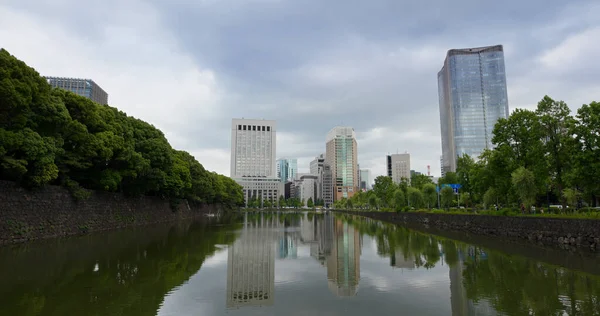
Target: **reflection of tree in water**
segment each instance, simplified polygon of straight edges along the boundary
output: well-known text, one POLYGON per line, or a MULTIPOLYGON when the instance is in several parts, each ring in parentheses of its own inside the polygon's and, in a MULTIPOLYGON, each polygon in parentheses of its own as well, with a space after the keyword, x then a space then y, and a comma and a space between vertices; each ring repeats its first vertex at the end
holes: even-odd
MULTIPOLYGON (((467 298, 474 303, 487 302, 497 311, 509 315, 562 315, 566 312, 570 315, 600 315, 600 277, 536 261, 532 259, 474 246, 448 239, 418 232, 394 225, 368 219, 343 215, 337 217, 348 220, 363 234, 373 237, 376 241, 379 255, 383 257, 413 259, 415 268, 431 268, 436 266, 442 258, 449 267, 463 273, 458 275, 467 298)), ((473 312, 467 309, 467 315, 473 312)))
POLYGON ((148 228, 135 232, 117 232, 106 235, 92 235, 76 239, 55 242, 39 248, 24 246, 15 250, 13 262, 3 262, 11 267, 20 267, 24 271, 30 271, 31 275, 24 274, 13 270, 13 275, 6 273, 1 275, 3 281, 0 285, 0 315, 71 315, 75 314, 90 315, 155 315, 166 294, 187 280, 199 270, 205 259, 215 253, 217 249, 216 245, 233 243, 235 235, 231 232, 237 225, 219 226, 206 226, 205 222, 191 225, 167 227, 154 229, 148 228), (43 262, 30 259, 43 255, 43 262))

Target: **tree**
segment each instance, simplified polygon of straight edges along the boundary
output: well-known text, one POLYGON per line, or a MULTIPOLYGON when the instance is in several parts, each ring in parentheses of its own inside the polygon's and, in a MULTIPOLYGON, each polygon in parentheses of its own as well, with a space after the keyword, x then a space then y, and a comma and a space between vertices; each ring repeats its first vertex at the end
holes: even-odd
POLYGON ((379 205, 379 198, 375 195, 371 195, 369 198, 369 206, 373 209, 378 209, 379 205))
POLYGON ((438 183, 439 185, 444 184, 455 184, 459 183, 459 180, 457 174, 453 172, 446 172, 445 176, 438 179, 438 183))
POLYGON ((263 204, 264 208, 267 208, 268 209, 272 207, 272 205, 271 201, 267 199, 268 200, 265 200, 263 204))
POLYGON ((494 204, 497 205, 498 203, 498 195, 496 191, 493 187, 491 187, 485 192, 483 200, 484 199, 485 208, 488 208, 488 210, 490 206, 494 204))
POLYGON ((312 197, 309 197, 308 201, 307 199, 307 207, 310 208, 314 208, 315 205, 314 205, 312 197))
MULTIPOLYGON (((546 155, 551 174, 551 179, 558 193, 562 193, 565 183, 565 175, 570 172, 571 164, 571 157, 575 144, 572 140, 572 136, 570 132, 576 124, 574 120, 570 115, 570 110, 564 101, 555 101, 546 95, 538 104, 536 113, 540 116, 541 126, 544 134, 546 155)), ((564 207, 565 201, 563 197, 562 202, 564 207)))
POLYGON ((282 208, 286 206, 286 202, 284 196, 282 195, 280 195, 278 202, 279 207, 282 208))
POLYGON ((513 186, 522 203, 527 207, 531 206, 535 203, 536 191, 535 177, 533 173, 523 167, 520 167, 511 174, 513 186))
POLYGON ((457 164, 457 170, 456 175, 458 179, 458 182, 461 186, 460 191, 463 192, 472 193, 472 176, 476 164, 474 160, 468 154, 462 154, 464 156, 458 157, 457 164))
POLYGON ((544 187, 548 176, 545 159, 541 159, 544 155, 543 135, 539 117, 537 113, 527 110, 517 109, 510 115, 508 119, 499 119, 494 128, 492 141, 496 148, 491 152, 486 154, 486 159, 488 163, 488 171, 492 178, 487 181, 487 186, 479 189, 478 191, 485 191, 490 186, 494 186, 500 196, 506 197, 505 203, 509 203, 515 193, 512 190, 511 173, 519 167, 524 167, 533 172, 536 176, 536 183, 541 191, 544 187))
POLYGON ((420 190, 422 190, 425 185, 433 183, 431 178, 429 176, 421 174, 413 174, 415 175, 411 176, 411 180, 410 182, 411 186, 420 190))
POLYGON ((580 197, 580 193, 576 190, 569 188, 563 190, 562 194, 567 203, 567 205, 573 208, 576 208, 580 197))
POLYGON ((448 187, 443 187, 440 192, 440 196, 442 207, 446 208, 447 209, 451 207, 453 203, 454 196, 454 192, 452 188, 448 187))
POLYGON ((97 103, 68 91, 53 88, 33 69, 4 50, 0 48, 0 179, 14 181, 25 187, 39 187, 48 184, 63 185, 72 191, 74 197, 81 197, 82 188, 123 193, 130 196, 149 195, 169 200, 174 205, 185 198, 192 204, 197 203, 220 204, 231 207, 245 204, 242 187, 230 178, 208 171, 189 153, 173 149, 162 132, 150 124, 129 116, 115 108, 97 103))
POLYGON ((391 178, 386 176, 379 176, 375 178, 375 183, 373 187, 373 191, 375 194, 385 206, 389 206, 391 204, 396 186, 393 182, 391 178))
POLYGON ((394 202, 395 210, 398 211, 402 210, 402 209, 406 204, 405 200, 406 201, 403 191, 400 189, 396 189, 394 193, 394 202))
POLYGON ((571 184, 575 187, 580 187, 588 197, 592 205, 596 206, 597 197, 600 196, 600 165, 600 134, 597 127, 600 126, 600 102, 592 102, 588 105, 583 105, 578 111, 577 116, 577 120, 572 127, 573 131, 571 134, 575 135, 575 145, 573 170, 571 184))
POLYGON ((421 206, 423 202, 423 195, 422 193, 419 189, 411 187, 409 188, 408 189, 408 197, 410 206, 416 209, 420 207, 422 207, 421 206))
POLYGON ((435 185, 431 183, 423 186, 422 192, 423 192, 424 199, 427 205, 428 209, 431 209, 431 205, 436 203, 437 194, 437 190, 435 185))
POLYGON ((353 209, 352 199, 351 201, 351 199, 347 199, 346 202, 346 208, 349 210, 353 209))

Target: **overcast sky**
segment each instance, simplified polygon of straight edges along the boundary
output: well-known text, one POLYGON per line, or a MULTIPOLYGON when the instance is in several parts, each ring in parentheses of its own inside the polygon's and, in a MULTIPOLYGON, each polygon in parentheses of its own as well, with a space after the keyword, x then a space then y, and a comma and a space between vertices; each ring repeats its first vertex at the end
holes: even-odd
POLYGON ((371 170, 373 177, 384 173, 386 153, 411 152, 411 168, 424 173, 430 164, 433 175, 439 175, 441 147, 436 76, 449 49, 504 44, 510 110, 533 107, 545 94, 567 102, 573 110, 593 100, 600 100, 600 62, 600 0, 529 0, 525 1, 439 0, 414 1, 388 0, 361 1, 355 0, 163 0, 142 1, 136 0, 2 0, 0 4, 0 45, 44 75, 92 78, 109 93, 109 104, 162 129, 173 146, 190 152, 208 169, 229 175, 231 118, 236 117, 275 119, 278 125, 277 156, 298 158, 300 172, 308 171, 308 162, 325 150, 325 134, 336 125, 353 126, 357 134, 360 166, 371 170))

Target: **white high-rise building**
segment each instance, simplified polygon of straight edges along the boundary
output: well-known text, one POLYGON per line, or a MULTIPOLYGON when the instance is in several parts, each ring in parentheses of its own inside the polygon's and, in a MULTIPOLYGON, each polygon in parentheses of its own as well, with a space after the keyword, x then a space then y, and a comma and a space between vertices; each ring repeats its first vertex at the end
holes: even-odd
POLYGON ((274 205, 277 203, 279 196, 284 194, 283 189, 283 185, 277 176, 276 169, 276 122, 272 120, 240 119, 233 119, 231 133, 231 164, 230 177, 242 186, 246 205, 251 198, 259 198, 263 203, 267 200, 271 201, 274 205))
POLYGON ((404 177, 410 184, 411 175, 410 170, 410 154, 406 153, 404 154, 393 154, 387 156, 387 175, 392 178, 393 182, 399 184, 404 177))

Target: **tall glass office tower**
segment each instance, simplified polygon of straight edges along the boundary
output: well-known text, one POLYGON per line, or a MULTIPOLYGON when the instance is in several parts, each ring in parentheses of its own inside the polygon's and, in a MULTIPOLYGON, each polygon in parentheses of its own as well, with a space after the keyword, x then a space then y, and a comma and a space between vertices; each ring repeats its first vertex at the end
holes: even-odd
POLYGON ((507 118, 509 113, 504 57, 502 45, 484 47, 448 50, 443 68, 438 72, 438 87, 440 114, 442 149, 443 173, 450 171, 455 172, 457 157, 467 154, 476 160, 486 147, 491 149, 494 124, 501 118, 507 118))
POLYGON ((359 191, 357 153, 357 144, 355 132, 352 127, 346 127, 338 126, 329 131, 326 138, 326 143, 325 164, 331 166, 333 190, 333 202, 340 200, 342 198, 349 198, 359 191))

